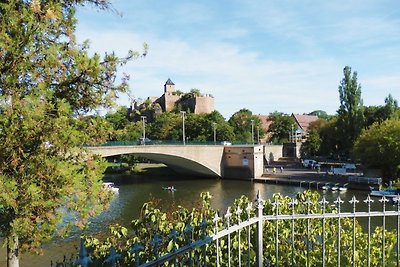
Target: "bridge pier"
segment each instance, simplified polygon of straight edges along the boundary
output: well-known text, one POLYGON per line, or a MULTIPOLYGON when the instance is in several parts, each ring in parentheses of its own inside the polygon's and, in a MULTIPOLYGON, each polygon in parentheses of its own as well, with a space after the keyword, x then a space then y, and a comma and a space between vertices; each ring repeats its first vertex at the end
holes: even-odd
POLYGON ((263 145, 240 145, 236 146, 225 146, 223 155, 222 166, 222 172, 221 174, 222 178, 235 179, 246 179, 251 180, 262 176, 264 167, 264 156, 263 145))

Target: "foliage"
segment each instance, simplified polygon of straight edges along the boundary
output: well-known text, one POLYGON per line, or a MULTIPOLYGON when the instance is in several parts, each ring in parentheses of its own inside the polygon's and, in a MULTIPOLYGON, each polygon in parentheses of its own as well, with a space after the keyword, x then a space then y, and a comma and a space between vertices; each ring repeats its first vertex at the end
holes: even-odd
POLYGON ((186 131, 186 135, 190 140, 195 141, 209 141, 209 142, 214 140, 214 122, 215 124, 216 141, 233 140, 234 136, 232 127, 228 124, 220 113, 216 111, 209 114, 195 114, 189 113, 186 120, 185 125, 186 131))
POLYGON ((113 53, 106 54, 103 58, 96 54, 89 56, 87 42, 81 45, 76 43, 74 32, 76 27, 75 6, 89 3, 101 9, 106 9, 110 7, 109 1, 99 0, 57 0, 39 1, 12 0, 0 2, 0 189, 0 214, 1 224, 0 233, 8 249, 8 266, 19 266, 18 256, 21 250, 38 250, 42 242, 51 238, 56 233, 65 234, 69 225, 59 224, 64 213, 74 216, 76 225, 83 226, 90 216, 94 216, 103 209, 109 198, 109 194, 102 189, 101 180, 105 165, 101 159, 87 153, 82 145, 102 140, 107 134, 108 128, 106 123, 97 117, 82 117, 84 113, 100 107, 109 107, 113 105, 117 93, 127 91, 127 76, 118 84, 116 80, 117 67, 140 54, 130 52, 126 58, 119 58, 113 53))
POLYGON ((363 106, 363 102, 361 98, 361 86, 357 82, 357 72, 352 72, 350 67, 346 66, 343 71, 344 77, 341 81, 339 87, 339 92, 340 106, 338 112, 338 118, 337 122, 338 126, 339 134, 341 141, 338 148, 340 150, 348 157, 352 148, 353 148, 354 142, 361 132, 364 124, 363 106))
POLYGON ((182 127, 181 125, 182 121, 179 114, 167 112, 158 116, 154 121, 154 122, 149 125, 149 130, 152 134, 148 137, 155 140, 180 140, 181 137, 182 127))
MULTIPOLYGON (((222 231, 231 225, 246 221, 250 217, 255 217, 257 213, 257 206, 250 206, 251 202, 246 196, 239 197, 223 218, 216 218, 217 211, 212 208, 210 202, 212 196, 208 193, 201 193, 201 205, 190 210, 180 206, 171 212, 165 212, 156 206, 156 202, 148 202, 143 205, 141 217, 132 221, 130 230, 119 225, 111 227, 111 236, 102 241, 94 237, 86 236, 86 243, 95 265, 101 265, 108 256, 110 248, 114 248, 121 256, 119 260, 120 266, 133 266, 140 261, 142 263, 183 247, 191 242, 215 234, 217 230, 222 231)), ((350 218, 327 218, 323 219, 268 220, 263 223, 263 261, 265 266, 274 266, 277 262, 283 266, 290 266, 294 262, 295 266, 322 266, 322 241, 325 246, 325 263, 334 266, 338 265, 337 259, 338 233, 340 228, 341 266, 350 266, 353 262, 353 254, 348 252, 353 246, 353 233, 356 238, 355 249, 355 266, 367 266, 367 255, 366 250, 368 237, 357 220, 350 218), (279 246, 279 254, 275 253, 277 241, 279 246)), ((298 194, 294 200, 276 193, 271 200, 264 201, 263 216, 302 214, 338 213, 337 208, 330 205, 320 205, 319 200, 320 196, 317 192, 306 191, 298 194)), ((256 249, 254 242, 256 235, 256 223, 250 226, 229 235, 230 243, 227 236, 218 240, 219 260, 221 266, 227 266, 230 254, 230 262, 231 266, 239 266, 239 252, 241 256, 241 265, 256 266, 256 249), (252 241, 249 242, 247 236, 249 230, 252 241)), ((206 255, 201 248, 192 250, 190 254, 191 264, 196 267, 205 260, 208 266, 216 265, 217 259, 217 250, 216 241, 205 245, 206 255)), ((378 227, 371 234, 371 266, 380 266, 382 259, 382 228, 378 227)), ((385 230, 385 260, 388 264, 396 259, 396 233, 385 230)), ((189 258, 188 254, 177 259, 182 265, 189 264, 189 258)))
POLYGON ((388 179, 393 180, 400 178, 400 120, 396 119, 390 119, 380 123, 375 123, 368 129, 363 131, 359 138, 356 141, 354 149, 356 155, 366 167, 381 169, 383 176, 388 179))
POLYGON ((124 106, 121 106, 117 108, 116 111, 107 113, 105 117, 106 120, 112 125, 114 130, 119 130, 124 129, 124 128, 129 122, 128 115, 128 108, 124 106))
POLYGON ((365 128, 369 127, 371 125, 376 122, 381 123, 386 120, 392 118, 398 118, 397 115, 397 111, 399 110, 397 100, 396 100, 389 94, 385 99, 385 105, 383 106, 371 106, 365 107, 364 111, 365 123, 365 128))
POLYGON ((295 122, 293 117, 287 114, 275 111, 269 115, 269 120, 272 122, 268 130, 268 131, 271 135, 269 136, 271 136, 269 141, 279 143, 287 142, 291 133, 297 129, 293 128, 295 127, 295 122))
POLYGON ((327 129, 330 125, 330 123, 323 119, 319 119, 311 123, 310 123, 308 131, 308 136, 306 141, 302 145, 300 151, 302 158, 309 157, 327 155, 323 153, 328 150, 324 147, 331 141, 326 139, 333 137, 329 134, 325 135, 324 133, 327 132, 327 129))
POLYGON ((311 112, 307 115, 312 115, 316 116, 321 119, 328 120, 329 120, 333 117, 330 115, 328 115, 325 111, 321 110, 316 110, 311 112))
MULTIPOLYGON (((253 115, 251 111, 247 109, 243 108, 232 115, 228 121, 228 123, 232 126, 235 136, 235 140, 233 141, 244 143, 252 143, 256 141, 255 132, 257 128, 261 129, 261 120, 257 116, 253 115), (252 137, 252 129, 254 134, 252 137)), ((265 135, 262 131, 260 136, 265 135)))

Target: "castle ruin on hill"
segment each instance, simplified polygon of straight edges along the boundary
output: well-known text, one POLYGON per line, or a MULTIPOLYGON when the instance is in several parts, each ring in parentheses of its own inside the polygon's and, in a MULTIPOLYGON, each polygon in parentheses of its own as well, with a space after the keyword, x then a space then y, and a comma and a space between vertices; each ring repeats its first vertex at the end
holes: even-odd
POLYGON ((161 97, 157 98, 154 102, 160 104, 161 108, 162 108, 163 112, 169 112, 173 110, 177 105, 181 106, 182 110, 188 110, 195 114, 206 113, 210 113, 214 111, 214 99, 210 94, 202 95, 192 95, 189 97, 183 97, 188 94, 179 95, 176 93, 175 84, 169 78, 164 85, 164 93, 161 97))
POLYGON ((131 106, 128 111, 128 117, 135 121, 140 120, 141 116, 146 116, 147 120, 151 121, 159 114, 164 112, 179 111, 181 110, 196 114, 205 113, 212 113, 214 110, 214 97, 209 94, 202 95, 198 89, 193 89, 188 94, 175 89, 175 85, 169 78, 164 85, 164 93, 159 97, 149 97, 142 103, 132 102, 131 106))

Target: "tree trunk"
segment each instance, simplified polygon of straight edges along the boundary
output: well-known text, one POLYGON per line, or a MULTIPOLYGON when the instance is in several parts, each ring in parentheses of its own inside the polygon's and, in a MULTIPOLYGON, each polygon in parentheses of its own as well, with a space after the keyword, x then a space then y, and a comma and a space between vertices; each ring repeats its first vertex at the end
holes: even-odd
POLYGON ((19 245, 18 236, 14 234, 7 238, 7 267, 19 267, 19 245))

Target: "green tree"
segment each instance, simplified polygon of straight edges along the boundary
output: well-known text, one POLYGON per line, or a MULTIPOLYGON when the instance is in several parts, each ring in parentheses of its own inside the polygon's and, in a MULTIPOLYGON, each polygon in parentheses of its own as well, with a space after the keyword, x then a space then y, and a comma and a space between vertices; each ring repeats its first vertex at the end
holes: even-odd
MULTIPOLYGON (((66 212, 76 217, 75 225, 84 226, 89 217, 97 214, 103 209, 109 198, 109 194, 102 189, 101 180, 105 165, 102 159, 87 152, 81 145, 93 142, 93 136, 85 131, 79 131, 85 125, 75 119, 77 115, 100 107, 108 107, 112 105, 118 92, 125 92, 127 88, 126 78, 118 85, 115 80, 117 67, 139 53, 129 53, 128 57, 120 59, 114 53, 106 54, 102 59, 97 53, 90 57, 87 43, 80 45, 75 42, 74 31, 76 27, 75 6, 89 3, 106 10, 111 7, 107 0, 56 0, 40 1, 10 0, 0 2, 0 189, 0 234, 7 246, 7 267, 19 267, 19 254, 26 250, 34 251, 39 249, 42 242, 50 239, 57 232, 63 235, 68 227, 59 223, 66 212)), ((101 123, 85 124, 100 130, 101 123)))
POLYGON ((346 66, 343 71, 344 77, 341 81, 339 87, 340 106, 338 112, 338 122, 339 135, 342 141, 339 148, 343 153, 344 155, 349 156, 351 150, 356 139, 360 134, 364 124, 363 103, 361 96, 361 86, 357 82, 357 72, 353 72, 349 66, 346 66))
POLYGON ((256 132, 257 127, 261 130, 261 120, 257 116, 253 115, 251 111, 245 108, 243 108, 232 115, 228 122, 233 128, 235 136, 235 141, 240 142, 249 143, 253 143, 256 139, 256 132), (252 125, 253 127, 253 132, 254 136, 252 136, 252 125))
POLYGON ((214 127, 215 125, 216 140, 222 141, 225 140, 233 140, 234 136, 233 132, 233 128, 227 123, 223 117, 217 110, 213 112, 208 114, 204 113, 198 114, 189 113, 186 120, 185 125, 187 136, 189 140, 198 141, 209 141, 209 142, 214 140, 214 127))
POLYGON ((300 151, 303 158, 312 156, 316 156, 321 155, 321 148, 322 142, 321 133, 320 135, 321 130, 326 124, 326 120, 322 119, 318 119, 317 121, 311 123, 309 127, 309 130, 307 139, 302 145, 300 151))
POLYGON ((397 113, 398 109, 399 111, 397 100, 396 100, 389 94, 385 99, 385 105, 383 106, 368 106, 364 108, 365 125, 365 129, 371 125, 376 122, 381 123, 386 120, 392 118, 398 118, 397 113))
POLYGON ((149 132, 151 132, 150 138, 157 140, 181 140, 182 136, 182 120, 179 114, 175 113, 167 112, 158 116, 154 121, 154 122, 149 125, 149 132))
POLYGON ((327 114, 325 111, 321 110, 316 110, 311 112, 307 115, 311 115, 318 116, 318 118, 326 120, 329 120, 332 116, 327 114))
POLYGON ((282 143, 283 142, 287 142, 289 138, 290 133, 296 130, 294 127, 296 125, 293 117, 287 114, 275 111, 269 115, 269 120, 272 122, 268 130, 268 131, 271 135, 269 136, 271 136, 269 141, 274 142, 282 143))
POLYGON ((107 113, 105 116, 105 118, 109 123, 113 125, 114 130, 117 130, 124 129, 127 124, 129 123, 128 116, 128 108, 124 106, 119 106, 115 111, 107 113))
POLYGON ((400 178, 400 120, 396 119, 390 119, 380 123, 374 123, 368 130, 364 130, 356 142, 354 148, 355 155, 360 159, 363 165, 369 168, 376 168, 381 170, 384 178, 392 180, 400 178))

